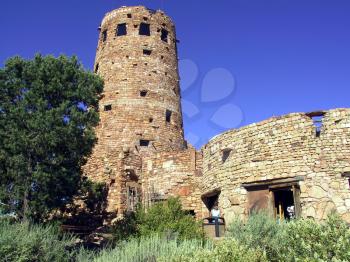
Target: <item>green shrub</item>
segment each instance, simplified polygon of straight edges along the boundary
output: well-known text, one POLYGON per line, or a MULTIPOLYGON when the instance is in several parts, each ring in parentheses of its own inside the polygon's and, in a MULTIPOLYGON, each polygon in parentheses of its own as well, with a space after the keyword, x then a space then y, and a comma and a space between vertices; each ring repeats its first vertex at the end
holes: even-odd
POLYGON ((318 223, 314 220, 308 219, 299 220, 285 225, 287 238, 284 241, 285 245, 281 248, 279 259, 285 261, 350 261, 350 230, 346 223, 341 220, 339 216, 330 215, 324 223, 318 223))
POLYGON ((28 223, 10 223, 7 221, 0 221, 0 260, 8 262, 21 262, 60 261, 70 261, 74 256, 74 252, 68 251, 68 248, 73 246, 75 239, 59 234, 58 227, 50 226, 31 225, 28 223))
POLYGON ((113 235, 116 242, 125 241, 131 238, 134 238, 139 236, 140 235, 139 230, 139 221, 138 221, 136 213, 132 212, 125 212, 124 217, 114 224, 112 230, 113 235))
POLYGON ((177 238, 181 240, 186 239, 204 239, 204 234, 201 225, 190 215, 185 212, 182 208, 180 200, 177 198, 171 198, 164 202, 155 204, 148 209, 139 208, 135 214, 129 213, 125 214, 124 218, 116 223, 113 228, 114 236, 115 234, 117 240, 126 239, 130 237, 141 236, 148 236, 152 234, 161 234, 176 235, 177 238))
POLYGON ((152 235, 152 236, 129 239, 128 241, 122 242, 119 243, 115 249, 107 249, 98 254, 92 259, 91 257, 87 258, 83 256, 79 257, 78 262, 85 262, 89 261, 98 262, 131 262, 171 261, 171 259, 188 254, 192 254, 195 250, 209 249, 211 244, 209 241, 205 243, 199 240, 187 240, 179 241, 176 239, 167 239, 158 235, 152 235))
POLYGON ((187 253, 183 253, 177 256, 165 256, 158 259, 157 261, 162 262, 212 262, 263 262, 268 261, 265 255, 261 250, 257 249, 255 250, 239 244, 236 240, 232 239, 227 240, 216 243, 215 247, 199 247, 191 252, 187 253))
POLYGON ((241 244, 254 249, 262 249, 267 255, 271 261, 275 261, 277 256, 285 242, 284 238, 286 237, 285 232, 284 223, 281 224, 276 222, 273 218, 266 213, 262 212, 251 214, 246 222, 245 222, 240 219, 236 218, 228 227, 226 235, 227 237, 231 237, 237 240, 241 244))
POLYGON ((300 219, 279 223, 264 213, 258 213, 250 216, 246 222, 237 219, 229 225, 226 236, 237 240, 239 244, 252 249, 261 249, 266 255, 269 261, 350 261, 350 228, 337 215, 331 215, 323 224, 310 219, 300 219))

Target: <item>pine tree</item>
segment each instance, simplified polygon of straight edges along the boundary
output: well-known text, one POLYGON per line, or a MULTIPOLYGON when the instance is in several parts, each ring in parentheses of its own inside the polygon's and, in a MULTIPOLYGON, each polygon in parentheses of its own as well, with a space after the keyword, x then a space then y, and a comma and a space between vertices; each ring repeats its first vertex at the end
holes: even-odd
POLYGON ((61 207, 70 202, 82 183, 82 167, 90 153, 96 140, 94 128, 98 123, 98 102, 103 89, 103 81, 97 76, 90 72, 84 70, 76 57, 69 58, 65 56, 57 57, 36 55, 33 60, 25 60, 19 57, 10 58, 0 70, 0 203, 7 208, 7 212, 15 213, 22 219, 31 219, 39 221, 45 218, 53 209, 61 207))

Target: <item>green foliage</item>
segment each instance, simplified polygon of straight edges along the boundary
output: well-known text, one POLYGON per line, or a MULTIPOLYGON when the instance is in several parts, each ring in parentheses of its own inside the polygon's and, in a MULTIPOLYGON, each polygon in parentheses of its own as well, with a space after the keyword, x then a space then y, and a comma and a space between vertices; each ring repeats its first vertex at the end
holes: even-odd
POLYGON ((141 210, 137 213, 139 221, 139 231, 141 235, 148 235, 154 233, 162 233, 166 232, 178 234, 179 239, 188 239, 201 238, 203 237, 203 233, 201 229, 201 225, 190 215, 185 212, 182 208, 181 201, 177 198, 169 198, 166 202, 162 203, 158 203, 154 205, 146 211, 145 210, 141 210))
POLYGON ((111 261, 122 262, 127 262, 131 261, 136 262, 208 262, 216 261, 221 262, 260 262, 267 261, 262 251, 250 249, 240 244, 234 240, 223 241, 214 245, 211 241, 189 240, 168 239, 157 235, 143 236, 139 238, 134 238, 127 240, 129 241, 119 243, 117 247, 113 249, 107 249, 94 256, 90 254, 78 256, 77 262, 86 262, 90 261, 97 262, 107 262, 111 261))
POLYGON ((254 262, 277 261, 325 261, 341 262, 350 261, 350 229, 338 216, 331 216, 322 224, 309 219, 302 219, 280 224, 271 219, 271 221, 264 215, 258 214, 244 224, 234 223, 244 232, 237 232, 230 227, 229 236, 214 243, 208 240, 204 241, 197 239, 179 239, 175 237, 169 238, 163 234, 154 234, 132 238, 118 242, 115 248, 108 248, 98 252, 90 251, 82 248, 78 248, 74 245, 75 239, 66 235, 59 233, 57 227, 33 225, 26 223, 11 223, 5 220, 0 220, 0 261, 50 261, 107 262, 111 261, 122 262, 126 261, 141 262, 210 262, 214 261, 221 262, 254 262), (267 241, 276 235, 280 240, 279 244, 269 244, 267 241), (277 249, 273 252, 268 252, 272 246, 277 249), (271 234, 267 232, 270 227, 275 233, 271 234), (272 220, 276 226, 272 224, 272 220))
POLYGON ((274 260, 279 252, 284 242, 285 235, 284 224, 280 224, 269 215, 263 212, 255 213, 250 215, 247 221, 243 221, 237 218, 229 225, 227 231, 226 236, 236 239, 239 243, 253 249, 262 249, 267 255, 271 260, 274 260))
POLYGON ((179 241, 176 239, 167 239, 158 235, 154 235, 146 237, 133 238, 126 242, 120 242, 116 248, 104 250, 93 258, 92 259, 91 254, 86 257, 84 255, 78 257, 77 261, 82 262, 86 262, 90 261, 97 262, 107 262, 111 261, 116 262, 128 262, 132 261, 134 262, 173 261, 170 259, 184 256, 190 254, 199 249, 208 249, 212 246, 210 242, 205 243, 199 240, 187 240, 179 241))
POLYGON ((112 231, 115 241, 118 242, 123 241, 140 236, 139 227, 139 220, 137 214, 133 212, 126 212, 123 218, 116 222, 113 226, 112 231))
POLYGON ((60 235, 57 227, 51 226, 30 225, 28 222, 20 223, 8 223, 10 222, 0 220, 0 260, 8 262, 32 262, 63 261, 72 261, 75 255, 74 251, 68 251, 68 248, 73 246, 75 239, 68 236, 60 235))
POLYGON ((325 222, 319 223, 311 219, 301 219, 283 223, 279 223, 264 213, 253 214, 245 223, 238 219, 229 225, 227 234, 226 236, 237 240, 239 244, 246 246, 253 249, 260 249, 265 252, 269 261, 350 261, 350 228, 338 216, 334 215, 329 216, 325 222))
POLYGON ((6 63, 5 67, 0 69, 0 197, 0 201, 7 205, 9 213, 15 212, 21 218, 30 218, 38 221, 44 219, 51 210, 68 204, 81 185, 81 166, 86 162, 86 158, 90 153, 96 140, 93 128, 98 124, 98 100, 103 88, 103 81, 97 76, 84 70, 76 57, 68 58, 64 56, 55 57, 38 55, 32 60, 28 61, 18 57, 11 58, 6 63))
POLYGON ((79 191, 78 192, 77 197, 78 201, 69 205, 62 207, 58 215, 55 216, 55 219, 59 220, 65 224, 71 225, 86 226, 93 228, 97 228, 103 224, 103 220, 106 215, 107 197, 108 193, 108 189, 104 183, 95 183, 90 180, 84 180, 79 191), (66 214, 70 214, 67 218, 66 214))
POLYGON ((231 240, 226 240, 216 243, 214 247, 203 247, 199 246, 191 252, 184 253, 178 252, 180 254, 176 256, 165 256, 158 259, 157 261, 162 262, 213 262, 211 261, 220 262, 263 262, 268 261, 265 255, 261 250, 257 249, 252 249, 238 243, 236 240, 230 239, 231 240))
POLYGON ((330 215, 324 223, 318 223, 310 219, 301 220, 285 225, 286 229, 286 238, 280 252, 280 260, 287 261, 350 261, 350 230, 347 224, 335 215, 330 215))
POLYGON ((132 236, 147 236, 155 233, 160 234, 166 234, 170 235, 175 234, 180 239, 203 239, 204 235, 200 223, 195 221, 195 219, 184 211, 178 198, 170 198, 166 201, 161 203, 156 203, 146 210, 140 207, 135 214, 125 214, 125 218, 116 223, 113 230, 117 240, 123 239, 132 236))

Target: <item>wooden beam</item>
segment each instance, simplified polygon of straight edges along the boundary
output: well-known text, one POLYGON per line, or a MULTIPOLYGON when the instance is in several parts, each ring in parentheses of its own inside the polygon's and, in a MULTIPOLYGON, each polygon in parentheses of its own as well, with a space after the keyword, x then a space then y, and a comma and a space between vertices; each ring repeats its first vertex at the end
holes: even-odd
POLYGON ((304 181, 304 177, 302 176, 298 176, 294 177, 285 178, 266 180, 253 182, 251 183, 242 183, 241 186, 245 188, 253 187, 266 186, 270 186, 279 184, 290 183, 296 183, 300 181, 304 181))

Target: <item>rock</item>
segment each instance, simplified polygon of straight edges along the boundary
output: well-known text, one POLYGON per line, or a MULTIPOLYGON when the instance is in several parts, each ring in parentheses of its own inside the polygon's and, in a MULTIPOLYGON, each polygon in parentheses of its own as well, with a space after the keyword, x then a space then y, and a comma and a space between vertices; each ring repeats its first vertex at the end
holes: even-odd
POLYGON ((331 201, 327 201, 329 202, 322 202, 317 205, 316 212, 316 218, 321 220, 326 219, 329 214, 336 212, 336 208, 335 204, 331 201))
POLYGON ((327 192, 319 186, 313 186, 310 191, 309 196, 317 199, 321 199, 322 198, 327 197, 327 192))
POLYGON ((310 217, 315 218, 316 216, 316 212, 314 207, 309 207, 303 212, 305 212, 305 216, 308 217, 310 217))
POLYGON ((350 199, 346 199, 345 201, 345 205, 346 207, 350 207, 350 199))
POLYGON ((350 213, 348 213, 350 212, 346 213, 341 216, 344 221, 350 224, 350 213))
POLYGON ((240 201, 238 197, 234 197, 232 195, 229 199, 229 200, 232 206, 233 205, 240 205, 240 201))

